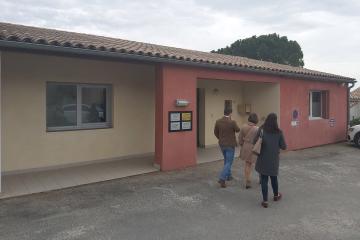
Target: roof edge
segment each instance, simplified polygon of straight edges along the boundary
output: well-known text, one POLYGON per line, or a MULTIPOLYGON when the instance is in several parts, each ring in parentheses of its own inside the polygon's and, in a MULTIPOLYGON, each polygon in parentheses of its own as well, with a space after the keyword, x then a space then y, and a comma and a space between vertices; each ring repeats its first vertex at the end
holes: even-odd
POLYGON ((163 63, 207 68, 214 69, 218 69, 262 74, 267 75, 272 75, 286 77, 291 77, 299 79, 321 81, 327 81, 343 83, 355 83, 357 79, 345 77, 341 78, 336 78, 312 75, 308 75, 299 73, 270 70, 265 70, 257 68, 228 65, 216 63, 196 62, 192 61, 167 58, 158 56, 154 56, 117 52, 96 50, 61 46, 49 45, 34 43, 0 40, 0 49, 2 48, 8 50, 24 50, 42 52, 54 52, 58 53, 85 56, 102 57, 114 59, 132 60, 144 62, 163 63))

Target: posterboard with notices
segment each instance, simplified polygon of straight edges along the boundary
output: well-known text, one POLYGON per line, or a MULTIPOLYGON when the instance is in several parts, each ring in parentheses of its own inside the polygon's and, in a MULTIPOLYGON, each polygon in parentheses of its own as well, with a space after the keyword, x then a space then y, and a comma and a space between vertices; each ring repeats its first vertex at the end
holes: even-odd
POLYGON ((192 111, 170 111, 169 114, 169 132, 175 132, 188 131, 192 131, 192 111))

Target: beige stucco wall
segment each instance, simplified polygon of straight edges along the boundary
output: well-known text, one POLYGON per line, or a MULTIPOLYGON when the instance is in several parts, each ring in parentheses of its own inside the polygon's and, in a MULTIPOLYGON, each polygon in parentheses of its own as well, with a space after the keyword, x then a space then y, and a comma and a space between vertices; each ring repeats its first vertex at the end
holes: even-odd
POLYGON ((222 117, 223 115, 225 100, 232 100, 233 112, 232 118, 240 124, 243 122, 242 115, 238 113, 236 109, 238 104, 243 104, 242 84, 238 82, 232 81, 206 80, 198 80, 198 88, 203 89, 205 98, 204 125, 204 132, 205 136, 203 137, 204 141, 200 144, 206 147, 207 146, 211 146, 217 144, 217 140, 213 133, 213 130, 216 120, 222 117), (215 88, 219 91, 214 91, 215 88))
POLYGON ((257 113, 260 121, 258 125, 261 125, 265 119, 268 114, 273 112, 278 115, 278 122, 280 125, 280 85, 271 83, 246 83, 243 88, 244 98, 244 102, 251 105, 251 111, 257 113))
POLYGON ((3 102, 3 167, 2 171, 11 171, 56 166, 95 160, 116 158, 131 155, 144 154, 154 152, 154 132, 155 118, 154 114, 155 102, 154 92, 155 82, 155 71, 153 66, 129 64, 118 62, 103 61, 29 54, 3 52, 2 98, 3 102), (103 129, 51 132, 46 131, 46 81, 84 83, 111 84, 113 92, 113 128, 103 129))
POLYGON ((202 80, 198 80, 198 88, 203 89, 204 95, 204 103, 199 104, 204 107, 204 111, 200 110, 199 115, 200 120, 199 125, 204 124, 204 126, 200 126, 199 138, 201 146, 209 147, 217 144, 217 140, 213 133, 213 130, 216 120, 222 117, 223 115, 225 100, 232 100, 233 111, 232 118, 238 123, 239 127, 247 122, 248 115, 244 113, 243 108, 244 104, 251 104, 252 111, 258 114, 259 118, 265 118, 270 112, 274 112, 280 115, 280 89, 279 84, 259 83, 232 81, 210 80, 200 79, 202 80), (240 104, 240 111, 238 111, 238 107, 240 104), (215 88, 219 91, 214 91, 215 88))

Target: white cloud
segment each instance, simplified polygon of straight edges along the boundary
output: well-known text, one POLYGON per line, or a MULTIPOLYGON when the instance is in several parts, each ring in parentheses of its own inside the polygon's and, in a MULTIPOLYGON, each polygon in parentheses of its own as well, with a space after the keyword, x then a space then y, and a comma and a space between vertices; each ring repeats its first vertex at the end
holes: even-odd
POLYGON ((16 23, 110 36, 133 40, 207 51, 225 46, 240 38, 276 32, 298 42, 302 46, 305 58, 305 66, 309 68, 354 77, 360 80, 360 25, 360 2, 356 0, 350 0, 340 3, 336 0, 313 1, 309 0, 297 0, 289 1, 285 0, 263 1, 227 0, 220 1, 210 0, 135 0, 131 1, 121 0, 110 0, 106 1, 94 0, 71 0, 46 1, 16 0, 18 1, 2 0, 0 4, 0 21, 16 23))

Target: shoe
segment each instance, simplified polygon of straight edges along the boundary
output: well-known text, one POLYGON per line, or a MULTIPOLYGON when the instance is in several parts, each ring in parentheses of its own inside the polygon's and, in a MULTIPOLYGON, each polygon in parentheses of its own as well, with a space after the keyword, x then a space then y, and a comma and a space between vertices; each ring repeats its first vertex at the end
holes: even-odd
POLYGON ((280 193, 279 192, 277 196, 274 196, 273 200, 275 201, 279 201, 282 197, 282 194, 280 193))
POLYGON ((263 201, 261 204, 263 206, 261 207, 268 208, 268 202, 263 201))
POLYGON ((225 180, 221 180, 221 179, 217 182, 219 183, 221 188, 226 188, 226 185, 225 180))
POLYGON ((246 185, 245 187, 246 189, 250 189, 251 187, 251 185, 246 185))
POLYGON ((230 175, 227 179, 227 181, 232 181, 234 178, 231 176, 230 175))

